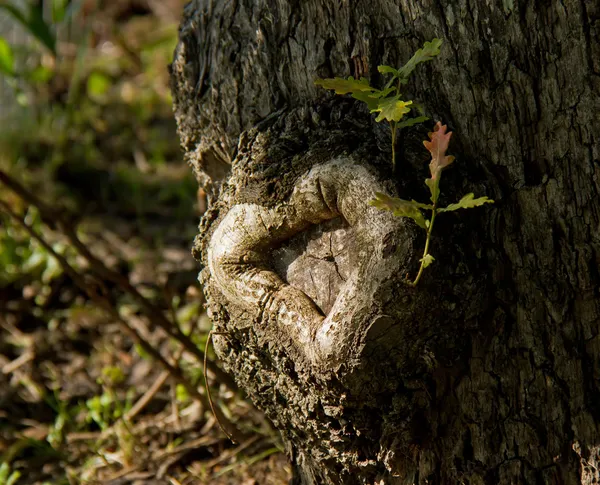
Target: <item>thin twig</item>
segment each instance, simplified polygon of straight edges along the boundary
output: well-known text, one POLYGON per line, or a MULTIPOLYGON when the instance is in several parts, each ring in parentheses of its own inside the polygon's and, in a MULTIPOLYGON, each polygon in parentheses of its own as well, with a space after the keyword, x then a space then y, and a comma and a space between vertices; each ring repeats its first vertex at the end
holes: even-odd
POLYGON ((223 452, 217 457, 205 464, 206 468, 211 468, 224 462, 235 456, 253 444, 261 438, 263 438, 259 435, 254 435, 243 443, 235 448, 228 451, 223 452))
POLYGON ((196 450, 201 447, 207 447, 212 446, 222 441, 222 438, 216 438, 212 436, 205 435, 190 441, 188 441, 172 449, 164 450, 159 450, 155 453, 153 453, 152 460, 156 462, 161 460, 167 457, 178 454, 184 451, 191 450, 196 450))
POLYGON ((78 441, 97 441, 103 438, 103 432, 72 432, 67 434, 66 438, 68 443, 72 443, 78 441))
POLYGON ((2 367, 2 373, 6 375, 14 372, 24 365, 30 362, 35 359, 35 352, 31 351, 32 350, 28 350, 21 355, 21 356, 14 360, 8 363, 2 367))
POLYGON ((111 475, 105 479, 108 483, 109 482, 126 477, 126 476, 135 472, 139 470, 140 466, 129 466, 131 467, 126 467, 112 475, 111 475))
POLYGON ((209 346, 213 334, 222 334, 226 332, 220 332, 216 333, 211 329, 208 334, 204 353, 205 357, 204 366, 203 370, 206 390, 210 407, 221 429, 226 436, 235 444, 237 443, 231 435, 230 435, 221 422, 213 402, 207 375, 207 367, 206 363, 209 346))
POLYGON ((167 362, 163 356, 152 346, 135 330, 126 323, 115 308, 103 297, 97 294, 91 287, 68 262, 64 257, 56 252, 51 245, 44 240, 40 235, 5 203, 4 201, 0 200, 0 206, 17 222, 41 245, 58 261, 64 271, 72 278, 76 285, 88 295, 98 306, 106 311, 121 324, 125 331, 150 355, 164 366, 169 373, 189 389, 190 393, 202 401, 206 399, 201 395, 187 381, 182 375, 180 371, 167 362))
POLYGON ((151 386, 125 415, 125 419, 130 421, 138 414, 149 404, 156 394, 166 382, 170 375, 168 371, 163 371, 151 386))
MULTIPOLYGON (((151 402, 152 399, 164 384, 170 375, 168 371, 163 371, 153 384, 125 415, 125 419, 130 420, 132 419, 151 402)), ((183 354, 184 348, 180 347, 173 357, 172 360, 173 365, 177 365, 177 363, 183 354)), ((188 335, 192 335, 196 328, 198 320, 198 318, 192 322, 188 335)), ((173 313, 173 321, 176 321, 176 316, 172 304, 171 306, 173 313)))

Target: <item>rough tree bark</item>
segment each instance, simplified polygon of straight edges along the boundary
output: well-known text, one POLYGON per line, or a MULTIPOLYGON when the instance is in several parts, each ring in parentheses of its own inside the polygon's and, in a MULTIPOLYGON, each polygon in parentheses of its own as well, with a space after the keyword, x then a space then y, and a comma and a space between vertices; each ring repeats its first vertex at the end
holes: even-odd
POLYGON ((583 0, 524 1, 330 0, 196 0, 186 7, 172 71, 175 110, 183 148, 210 200, 195 247, 210 314, 219 332, 215 345, 223 365, 283 433, 298 484, 592 484, 600 480, 600 187, 599 136, 594 126, 600 112, 600 6, 583 0), (421 143, 431 124, 404 133, 397 146, 398 174, 390 173, 390 133, 352 100, 338 99, 314 86, 315 77, 347 76, 363 69, 374 84, 380 82, 377 64, 402 65, 423 42, 436 37, 445 40, 439 59, 418 68, 405 95, 422 103, 432 120, 443 120, 454 132, 450 151, 458 160, 444 174, 443 192, 450 202, 469 191, 495 199, 495 205, 439 218, 432 249, 436 261, 415 289, 406 284, 406 275, 415 276, 424 238, 411 222, 379 212, 366 204, 376 191, 424 200, 427 154, 421 143))

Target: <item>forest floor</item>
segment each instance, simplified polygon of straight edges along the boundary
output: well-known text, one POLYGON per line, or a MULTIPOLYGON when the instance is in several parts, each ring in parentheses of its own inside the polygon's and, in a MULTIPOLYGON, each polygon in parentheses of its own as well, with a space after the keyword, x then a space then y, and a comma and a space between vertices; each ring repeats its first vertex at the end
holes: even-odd
POLYGON ((189 253, 205 203, 189 168, 182 161, 173 119, 166 66, 174 48, 183 0, 164 1, 112 0, 102 12, 87 9, 88 2, 81 0, 81 25, 92 26, 73 39, 61 39, 62 25, 48 26, 58 37, 58 55, 49 57, 38 45, 12 45, 19 65, 43 67, 47 71, 43 80, 16 76, 0 96, 13 96, 19 104, 1 111, 0 172, 6 179, 0 186, 0 458, 0 485, 49 484, 192 484, 281 485, 289 482, 291 471, 277 432, 228 380, 218 377, 218 358, 209 350, 208 384, 220 418, 241 436, 235 444, 224 434, 209 405, 201 356, 211 327, 197 279, 198 265, 189 253), (185 337, 177 338, 160 326, 165 321, 185 337), (15 180, 23 190, 9 186, 15 180))
MULTIPOLYGON (((20 473, 18 484, 102 483, 241 484, 285 484, 289 479, 290 469, 276 434, 257 411, 239 395, 212 379, 213 399, 229 419, 248 435, 245 441, 234 444, 222 432, 211 411, 191 397, 124 332, 121 325, 99 308, 63 273, 46 283, 39 279, 21 280, 3 289, 0 322, 0 455, 8 474, 20 473)), ((82 221, 81 226, 97 226, 97 234, 87 227, 86 236, 93 237, 92 252, 113 267, 127 268, 127 276, 139 288, 146 286, 147 297, 160 299, 159 292, 169 292, 173 311, 179 326, 193 328, 202 349, 211 324, 202 309, 202 297, 195 282, 197 267, 188 250, 193 234, 155 221, 146 227, 118 218, 100 220, 82 221), (152 232, 160 230, 178 235, 157 248, 150 248, 142 242, 154 240, 152 232)), ((177 362, 204 395, 202 364, 159 329, 147 326, 136 303, 112 288, 115 307, 143 334, 145 339, 165 356, 179 356, 177 362)))

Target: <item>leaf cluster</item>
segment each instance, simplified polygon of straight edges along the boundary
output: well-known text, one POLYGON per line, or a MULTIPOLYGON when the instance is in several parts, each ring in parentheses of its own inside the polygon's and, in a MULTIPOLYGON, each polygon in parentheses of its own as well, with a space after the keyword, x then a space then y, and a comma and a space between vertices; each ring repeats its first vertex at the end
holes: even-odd
POLYGON ((473 193, 467 194, 457 202, 442 208, 437 207, 440 193, 439 187, 442 171, 454 161, 454 157, 446 155, 452 132, 446 132, 447 127, 438 122, 433 132, 429 133, 429 140, 424 141, 424 145, 431 155, 429 166, 431 177, 425 180, 425 185, 429 188, 431 205, 409 200, 392 197, 382 193, 376 193, 376 198, 369 203, 380 210, 387 210, 399 217, 407 217, 415 221, 418 226, 426 230, 427 234, 426 244, 423 256, 420 260, 421 267, 413 285, 417 283, 422 273, 423 269, 432 264, 435 258, 428 251, 434 222, 437 214, 462 209, 468 209, 494 202, 487 197, 475 198, 473 193), (432 214, 429 219, 425 217, 422 211, 428 211, 432 214))
POLYGON ((339 77, 327 79, 316 79, 315 84, 341 95, 350 94, 354 98, 365 103, 372 113, 378 113, 376 122, 387 121, 395 124, 395 128, 407 127, 429 119, 423 116, 401 121, 404 117, 414 106, 411 100, 406 101, 402 99, 401 86, 407 83, 410 75, 418 64, 429 61, 439 54, 442 40, 436 38, 429 42, 425 42, 424 46, 416 52, 406 64, 398 69, 385 65, 380 65, 377 70, 382 74, 391 76, 382 90, 371 86, 366 78, 355 79, 351 76, 345 79, 339 77))
MULTIPOLYGON (((314 83, 341 95, 350 94, 353 98, 366 103, 372 114, 377 112, 376 122, 386 121, 390 123, 392 139, 392 166, 395 171, 395 142, 397 129, 410 126, 428 120, 424 115, 403 120, 404 116, 410 112, 413 107, 413 100, 402 100, 401 87, 407 83, 410 75, 419 64, 430 61, 439 55, 442 40, 436 38, 424 44, 405 65, 398 69, 385 65, 379 65, 378 72, 391 77, 382 89, 373 88, 366 78, 355 79, 351 76, 347 78, 317 79, 314 83)), ((493 201, 485 197, 475 198, 473 193, 467 194, 457 202, 442 208, 437 207, 440 194, 440 181, 442 171, 454 161, 454 157, 446 154, 452 133, 447 131, 447 127, 438 122, 433 132, 429 133, 429 140, 424 141, 424 145, 431 155, 431 160, 429 164, 430 177, 424 181, 429 190, 431 203, 425 203, 393 197, 380 193, 376 193, 376 198, 369 203, 378 209, 391 211, 395 216, 410 218, 427 233, 426 241, 419 271, 412 285, 417 284, 425 268, 431 265, 435 259, 429 252, 429 246, 434 223, 437 214, 462 209, 474 208, 493 201), (428 219, 423 212, 432 214, 428 219)))

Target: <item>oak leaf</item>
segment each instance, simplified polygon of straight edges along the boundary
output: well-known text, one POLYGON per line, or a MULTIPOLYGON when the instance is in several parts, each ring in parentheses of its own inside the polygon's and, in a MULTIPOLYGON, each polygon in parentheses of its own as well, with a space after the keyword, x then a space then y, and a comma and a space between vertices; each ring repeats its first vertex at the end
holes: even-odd
POLYGON ((482 205, 486 203, 493 203, 494 201, 490 199, 486 196, 477 198, 475 199, 473 193, 469 193, 461 198, 459 202, 451 204, 444 208, 439 209, 439 212, 445 212, 452 211, 460 209, 467 209, 477 207, 482 205))
POLYGON ((351 75, 347 79, 336 77, 337 78, 319 79, 315 80, 315 85, 319 85, 326 89, 333 90, 338 94, 343 94, 361 92, 378 91, 377 89, 370 86, 368 80, 362 76, 360 79, 355 79, 351 75))
POLYGON ((419 49, 405 65, 399 70, 397 75, 402 78, 408 78, 409 76, 419 63, 426 62, 431 60, 440 53, 440 48, 442 44, 442 40, 438 38, 434 38, 429 42, 425 42, 423 48, 419 49))
POLYGON ((448 156, 445 154, 449 144, 452 132, 446 133, 447 126, 438 121, 434 129, 434 132, 430 132, 429 134, 430 141, 424 141, 423 143, 426 148, 432 155, 432 159, 429 165, 430 169, 431 177, 434 180, 438 178, 441 172, 441 170, 451 164, 454 159, 454 156, 448 156))
POLYGON ((420 261, 423 265, 423 268, 426 268, 432 264, 435 260, 435 258, 430 254, 426 254, 420 260, 420 261))
POLYGON ((372 110, 371 113, 380 112, 375 122, 380 122, 383 120, 394 121, 396 122, 401 120, 405 113, 411 112, 408 106, 412 104, 412 101, 404 101, 400 99, 400 96, 394 96, 381 99, 379 101, 378 107, 372 110))
POLYGON ((394 197, 391 197, 378 191, 376 194, 376 198, 370 201, 369 204, 381 210, 388 210, 398 217, 408 217, 412 219, 421 227, 425 229, 426 227, 426 221, 419 209, 424 209, 431 210, 433 206, 417 202, 413 200, 409 201, 394 197))

